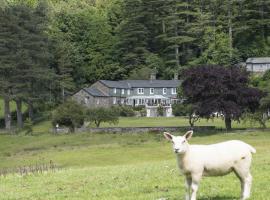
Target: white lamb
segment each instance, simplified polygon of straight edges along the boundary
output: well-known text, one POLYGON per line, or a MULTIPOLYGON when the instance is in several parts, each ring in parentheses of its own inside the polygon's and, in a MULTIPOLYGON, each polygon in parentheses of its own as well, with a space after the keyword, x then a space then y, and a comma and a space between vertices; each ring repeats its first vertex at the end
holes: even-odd
POLYGON ((241 186, 242 195, 241 199, 244 200, 248 199, 250 196, 251 185, 252 181, 252 177, 250 173, 250 169, 252 158, 252 153, 256 153, 256 151, 253 147, 248 144, 241 141, 235 140, 209 145, 189 145, 187 141, 192 137, 193 131, 189 131, 183 136, 175 136, 170 133, 164 132, 165 139, 166 138, 173 143, 173 149, 176 154, 178 165, 181 171, 185 175, 186 181, 186 200, 196 200, 196 195, 198 188, 199 183, 203 175, 204 176, 220 176, 225 175, 233 171, 240 180, 241 186), (191 197, 190 194, 190 187, 191 189, 191 197))

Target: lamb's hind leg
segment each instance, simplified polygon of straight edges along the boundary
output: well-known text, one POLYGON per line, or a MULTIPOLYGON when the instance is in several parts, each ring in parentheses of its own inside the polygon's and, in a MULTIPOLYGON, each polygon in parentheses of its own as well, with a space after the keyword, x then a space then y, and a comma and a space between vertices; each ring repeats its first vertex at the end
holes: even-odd
POLYGON ((251 187, 252 181, 252 177, 249 170, 249 165, 244 165, 234 168, 235 173, 240 180, 241 184, 241 188, 242 192, 241 199, 244 200, 248 199, 250 196, 251 187))

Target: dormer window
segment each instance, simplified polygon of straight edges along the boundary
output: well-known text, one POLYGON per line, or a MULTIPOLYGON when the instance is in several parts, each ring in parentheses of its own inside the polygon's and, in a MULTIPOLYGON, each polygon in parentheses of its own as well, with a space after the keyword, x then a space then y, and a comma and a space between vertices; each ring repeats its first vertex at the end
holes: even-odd
POLYGON ((167 88, 163 88, 163 94, 167 94, 167 88))
POLYGON ((177 92, 176 88, 172 88, 172 94, 176 94, 177 92))
POLYGON ((121 89, 121 94, 124 95, 125 91, 124 89, 121 89))
POLYGON ((144 94, 144 88, 138 88, 137 90, 138 94, 144 94))
POLYGON ((113 90, 114 95, 115 94, 117 93, 117 89, 115 87, 113 90))
POLYGON ((127 92, 128 95, 130 95, 130 89, 128 89, 127 92))

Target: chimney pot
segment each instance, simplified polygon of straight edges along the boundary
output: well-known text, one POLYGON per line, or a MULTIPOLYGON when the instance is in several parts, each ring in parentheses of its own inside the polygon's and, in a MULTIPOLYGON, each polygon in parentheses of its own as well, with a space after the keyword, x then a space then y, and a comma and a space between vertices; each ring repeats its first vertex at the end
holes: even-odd
POLYGON ((178 80, 178 76, 179 76, 178 72, 175 72, 174 75, 174 80, 178 80))

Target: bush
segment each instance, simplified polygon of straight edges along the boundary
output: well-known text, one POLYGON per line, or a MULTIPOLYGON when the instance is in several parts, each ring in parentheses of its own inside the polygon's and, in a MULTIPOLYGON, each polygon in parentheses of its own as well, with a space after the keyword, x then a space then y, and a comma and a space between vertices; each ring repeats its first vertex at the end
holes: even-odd
POLYGON ((132 110, 137 111, 141 111, 145 109, 145 106, 144 105, 140 105, 132 108, 134 109, 132 110))
POLYGON ((172 107, 172 111, 174 116, 187 116, 187 112, 184 104, 173 104, 172 107))
POLYGON ((160 105, 157 109, 158 116, 164 116, 164 108, 161 106, 160 105))
POLYGON ((113 109, 118 110, 120 116, 123 117, 131 117, 135 116, 135 113, 132 107, 130 106, 114 106, 113 109))
POLYGON ((69 128, 70 132, 74 132, 75 128, 79 128, 80 127, 84 124, 84 120, 85 116, 84 111, 85 108, 81 105, 80 105, 73 101, 68 101, 58 107, 57 109, 53 111, 52 116, 52 123, 55 128, 56 124, 60 125, 61 126, 65 126, 69 128))
POLYGON ((117 124, 119 120, 119 112, 118 108, 105 108, 102 107, 98 108, 92 108, 88 109, 86 114, 87 118, 90 122, 94 122, 97 128, 98 127, 99 127, 101 123, 106 122, 112 124, 117 124))

